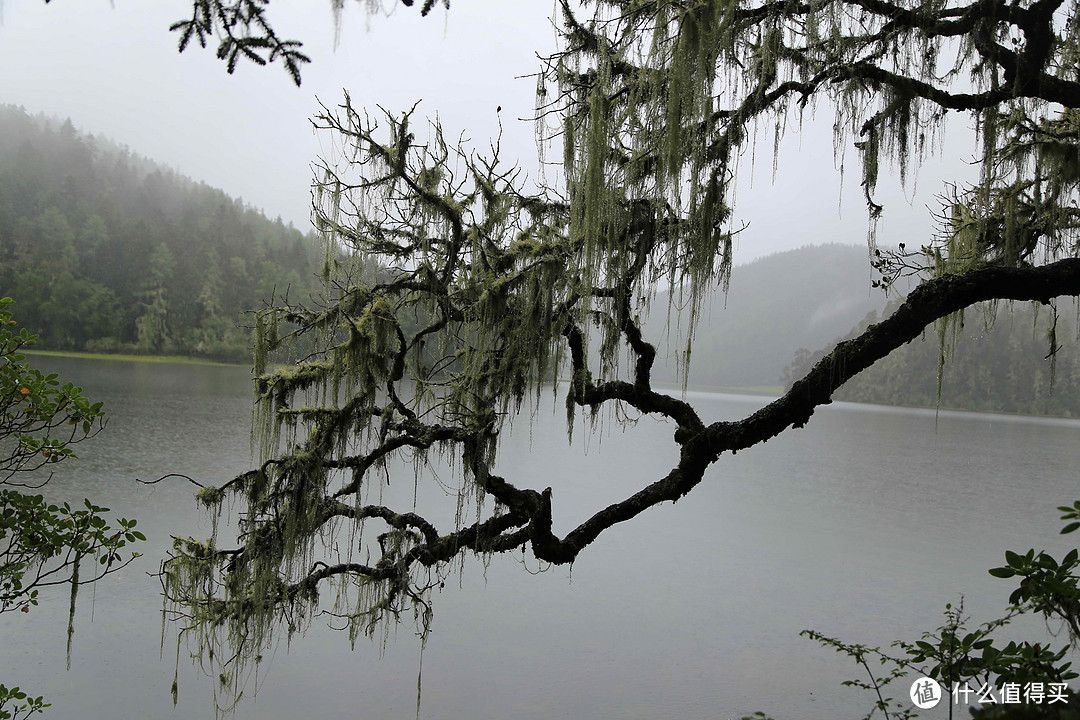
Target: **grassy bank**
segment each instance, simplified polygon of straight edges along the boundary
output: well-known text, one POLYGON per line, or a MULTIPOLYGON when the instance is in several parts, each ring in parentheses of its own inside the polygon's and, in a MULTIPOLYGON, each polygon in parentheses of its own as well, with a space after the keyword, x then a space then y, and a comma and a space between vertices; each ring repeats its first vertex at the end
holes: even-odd
POLYGON ((161 356, 126 354, 115 354, 69 351, 25 350, 23 354, 30 355, 79 358, 84 359, 143 362, 156 363, 185 364, 216 366, 239 367, 250 366, 246 363, 233 363, 183 356, 161 356))

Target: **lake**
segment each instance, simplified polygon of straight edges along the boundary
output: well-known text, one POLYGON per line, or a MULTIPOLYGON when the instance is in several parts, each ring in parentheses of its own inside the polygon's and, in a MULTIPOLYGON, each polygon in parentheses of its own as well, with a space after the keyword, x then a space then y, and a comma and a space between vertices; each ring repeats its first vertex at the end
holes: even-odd
MULTIPOLYGON (((435 619, 423 656, 421 717, 477 720, 579 718, 735 718, 760 710, 777 718, 860 718, 870 710, 872 697, 839 683, 861 675, 855 662, 798 635, 808 627, 852 643, 883 645, 939 626, 944 605, 960 599, 977 622, 1001 614, 1013 585, 987 575, 1009 549, 1067 549, 1055 507, 1079 499, 1080 422, 838 404, 820 410, 806 427, 717 462, 689 496, 608 531, 569 568, 544 568, 518 554, 495 558, 486 566, 472 557, 434 599, 435 619)), ((249 468, 250 373, 240 368, 33 357, 34 365, 82 385, 88 397, 105 401, 110 420, 104 432, 78 449, 80 459, 59 465, 46 494, 77 502, 86 497, 138 522, 148 538, 142 559, 80 595, 70 672, 65 670, 66 590, 51 593, 33 613, 0 615, 0 682, 47 696, 50 720, 213 718, 215 684, 181 647, 178 705, 170 697, 177 647, 171 625, 162 632, 160 587, 154 573, 173 535, 209 536, 210 524, 182 479, 145 487, 134 482, 177 472, 216 485, 249 468)), ((346 636, 317 622, 309 633, 280 644, 252 679, 233 716, 240 719, 415 718, 421 647, 411 624, 401 624, 385 643, 360 639, 352 650, 346 636)), ((557 532, 564 533, 594 511, 667 472, 675 455, 670 426, 645 417, 627 430, 608 419, 592 434, 581 424, 568 445, 561 405, 548 397, 530 424, 524 416, 506 441, 497 471, 520 485, 553 488, 557 532)), ((764 399, 690 392, 688 396, 706 421, 743 417, 764 403, 764 399)), ((385 492, 411 507, 413 479, 403 465, 385 492)), ((418 500, 450 503, 442 492, 421 492, 418 500)), ((924 717, 945 717, 941 706, 924 717)), ((1044 632, 1036 619, 1024 627, 1044 632)), ((891 694, 906 698, 906 684, 891 694)))

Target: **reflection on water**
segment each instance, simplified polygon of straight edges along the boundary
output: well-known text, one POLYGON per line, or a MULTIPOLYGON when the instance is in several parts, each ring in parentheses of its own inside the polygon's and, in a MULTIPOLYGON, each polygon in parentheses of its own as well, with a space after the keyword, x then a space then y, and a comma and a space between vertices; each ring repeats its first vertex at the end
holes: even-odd
MULTIPOLYGON (((518 556, 466 562, 462 576, 435 597, 435 625, 424 653, 422 718, 644 718, 735 717, 760 709, 780 719, 857 717, 867 713, 873 699, 838 684, 861 671, 850 661, 797 636, 808 627, 860 644, 882 645, 938 625, 943 605, 964 593, 966 609, 981 620, 1002 609, 1011 586, 986 574, 1006 549, 1063 548, 1054 507, 1078 497, 1074 473, 1080 451, 1077 422, 875 408, 838 403, 819 412, 807 427, 718 462, 691 495, 608 531, 571 568, 543 568, 518 556)), ((59 466, 48 493, 70 499, 89 498, 137 519, 150 539, 145 557, 81 598, 71 672, 64 672, 64 599, 57 594, 28 616, 0 617, 0 681, 47 695, 50 719, 203 718, 211 716, 212 684, 181 648, 179 705, 173 709, 169 692, 177 647, 170 628, 161 636, 160 590, 152 573, 174 534, 210 535, 209 522, 198 513, 188 484, 175 480, 148 487, 133 482, 175 472, 216 484, 249 467, 250 390, 246 369, 36 358, 35 364, 82 384, 89 396, 106 401, 108 430, 80 449, 80 460, 59 466)), ((420 647, 410 625, 402 624, 381 655, 379 644, 360 642, 352 653, 346 637, 319 626, 266 660, 234 715, 238 718, 413 718, 420 647)), ((537 410, 531 432, 526 417, 507 440, 498 470, 519 484, 553 488, 557 530, 563 531, 666 472, 675 458, 671 426, 645 417, 624 433, 611 421, 590 437, 583 424, 568 447, 560 403, 537 410)), ((708 420, 745 416, 765 400, 697 393, 690 398, 708 420)), ((388 502, 412 503, 411 465, 402 464, 403 478, 384 489, 388 502)), ((422 504, 447 500, 438 489, 416 498, 422 504)))

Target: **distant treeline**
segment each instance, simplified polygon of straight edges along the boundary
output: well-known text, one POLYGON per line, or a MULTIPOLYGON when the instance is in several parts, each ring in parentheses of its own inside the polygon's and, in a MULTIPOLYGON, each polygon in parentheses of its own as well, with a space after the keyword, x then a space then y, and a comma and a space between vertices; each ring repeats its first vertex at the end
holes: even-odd
MULTIPOLYGON (((932 326, 923 337, 902 347, 850 381, 836 394, 838 400, 909 406, 938 407, 938 377, 940 337, 944 337, 945 357, 941 384, 940 407, 972 410, 1072 417, 1080 417, 1080 346, 1077 342, 1077 306, 1073 300, 1061 300, 1056 315, 1051 308, 1024 303, 1002 303, 996 306, 981 305, 968 309, 955 325, 942 328, 942 335, 932 326)), ((786 384, 801 376, 825 354, 801 349, 784 375, 786 384)), ((848 337, 854 336, 880 318, 873 312, 848 337)), ((895 304, 884 311, 883 317, 895 310, 895 304)))
POLYGON ((16 299, 15 314, 22 325, 41 334, 39 348, 158 354, 181 354, 240 361, 251 360, 250 341, 244 311, 257 309, 275 293, 301 299, 318 292, 323 253, 316 239, 279 220, 269 220, 258 211, 216 189, 180 176, 104 139, 80 134, 70 123, 29 115, 21 108, 0 105, 0 295, 16 299))

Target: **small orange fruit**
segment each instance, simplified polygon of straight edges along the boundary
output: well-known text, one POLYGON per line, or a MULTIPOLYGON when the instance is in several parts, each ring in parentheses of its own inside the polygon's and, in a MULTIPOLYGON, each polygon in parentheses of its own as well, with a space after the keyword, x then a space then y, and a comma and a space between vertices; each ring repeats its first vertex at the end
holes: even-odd
POLYGON ((26 395, 30 393, 29 389, 25 387, 24 387, 20 389, 20 393, 24 395, 26 395))

